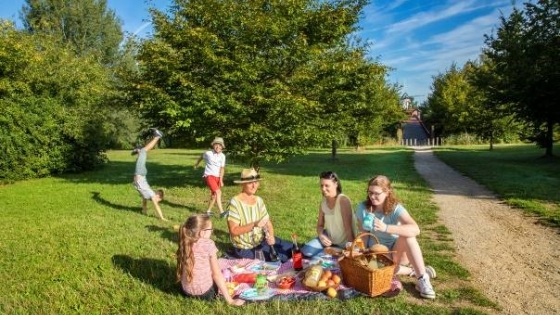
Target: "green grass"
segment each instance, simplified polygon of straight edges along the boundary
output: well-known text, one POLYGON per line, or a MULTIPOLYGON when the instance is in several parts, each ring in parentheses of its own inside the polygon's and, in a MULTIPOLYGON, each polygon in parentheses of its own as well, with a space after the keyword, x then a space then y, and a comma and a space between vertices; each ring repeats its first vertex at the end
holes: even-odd
MULTIPOLYGON (((449 165, 496 193, 508 204, 516 208, 523 209, 527 215, 536 216, 541 223, 558 227, 560 223, 560 157, 543 157, 544 150, 532 145, 498 145, 492 151, 488 150, 488 146, 466 146, 447 148, 442 148, 436 151, 436 155, 449 165)), ((556 146, 555 151, 557 155, 560 147, 556 146)))
MULTIPOLYGON (((135 159, 126 151, 109 152, 110 163, 102 170, 83 174, 18 182, 11 185, 0 186, 0 230, 0 280, 3 290, 0 296, 0 314, 180 314, 369 314, 382 312, 388 314, 482 314, 499 308, 471 287, 469 273, 456 261, 452 237, 447 228, 437 221, 437 208, 430 202, 431 192, 413 168, 412 151, 396 148, 385 148, 356 153, 341 149, 338 161, 330 160, 330 151, 316 151, 280 164, 264 163, 261 169, 263 180, 258 194, 264 198, 279 236, 287 239, 295 231, 302 242, 314 236, 318 205, 321 197, 318 185, 318 173, 327 170, 337 171, 341 179, 344 193, 356 204, 365 198, 367 180, 374 174, 385 174, 392 178, 398 195, 423 229, 420 240, 427 262, 438 270, 438 278, 433 281, 439 297, 434 301, 421 300, 411 279, 402 278, 405 290, 395 298, 359 298, 348 300, 273 301, 261 303, 251 303, 241 308, 230 307, 221 300, 212 303, 188 299, 181 296, 174 278, 177 235, 172 226, 183 222, 189 215, 206 210, 208 191, 201 178, 201 169, 193 170, 192 166, 201 151, 161 149, 150 152, 148 161, 149 181, 153 188, 163 188, 167 194, 161 209, 170 222, 156 220, 151 207, 149 217, 140 213, 140 197, 131 184, 135 159)), ((224 192, 225 200, 238 193, 241 188, 233 183, 244 166, 228 160, 224 192)), ((222 251, 229 245, 225 222, 215 218, 214 240, 222 251)))

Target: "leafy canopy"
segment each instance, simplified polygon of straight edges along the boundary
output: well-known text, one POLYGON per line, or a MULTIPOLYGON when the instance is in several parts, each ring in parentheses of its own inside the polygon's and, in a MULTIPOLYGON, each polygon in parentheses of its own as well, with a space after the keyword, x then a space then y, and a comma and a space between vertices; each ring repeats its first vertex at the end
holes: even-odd
POLYGON ((176 138, 189 139, 197 143, 207 143, 215 136, 223 136, 230 155, 255 162, 262 159, 279 161, 294 154, 303 153, 308 146, 328 144, 334 138, 358 129, 350 117, 360 112, 381 113, 370 108, 380 99, 380 91, 391 94, 384 78, 387 69, 364 58, 364 47, 349 45, 349 37, 356 29, 356 24, 365 1, 308 1, 254 0, 250 1, 224 0, 206 0, 184 1, 177 0, 168 14, 152 9, 155 36, 144 42, 139 55, 139 68, 141 75, 134 86, 137 104, 146 118, 155 125, 168 129, 176 138))

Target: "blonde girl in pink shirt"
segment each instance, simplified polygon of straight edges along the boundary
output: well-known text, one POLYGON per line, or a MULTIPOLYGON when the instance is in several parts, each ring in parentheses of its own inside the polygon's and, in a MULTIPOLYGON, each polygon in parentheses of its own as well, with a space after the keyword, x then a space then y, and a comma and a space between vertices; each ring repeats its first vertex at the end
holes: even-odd
POLYGON ((215 300, 218 290, 229 304, 238 306, 244 304, 244 300, 238 299, 234 299, 229 295, 225 280, 218 264, 217 254, 218 250, 213 240, 209 239, 213 231, 212 223, 208 215, 195 215, 188 218, 184 224, 179 228, 179 241, 177 253, 177 279, 181 284, 184 294, 189 297, 197 298, 207 300, 215 300))

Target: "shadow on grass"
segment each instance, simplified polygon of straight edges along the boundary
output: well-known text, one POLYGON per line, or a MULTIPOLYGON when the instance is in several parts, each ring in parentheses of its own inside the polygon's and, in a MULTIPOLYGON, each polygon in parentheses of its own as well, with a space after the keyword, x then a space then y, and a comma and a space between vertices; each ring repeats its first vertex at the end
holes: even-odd
MULTIPOLYGON (((205 187, 206 185, 202 177, 203 168, 195 170, 191 167, 187 167, 182 165, 172 165, 155 162, 148 162, 147 165, 148 172, 147 179, 152 189, 166 189, 189 186, 194 187, 205 187)), ((70 182, 78 184, 87 183, 94 183, 116 185, 128 184, 132 186, 134 169, 134 164, 129 162, 115 161, 110 161, 100 169, 93 171, 76 174, 68 174, 60 175, 60 177, 70 182)))
POLYGON ((119 204, 114 203, 105 199, 101 197, 101 193, 99 192, 93 191, 91 192, 92 196, 92 199, 96 202, 104 206, 117 210, 132 211, 132 212, 141 213, 141 207, 139 206, 127 206, 119 204))
POLYGON ((178 243, 178 232, 173 229, 174 228, 168 227, 163 227, 155 225, 147 225, 145 226, 149 232, 159 232, 161 237, 175 243, 178 243))
POLYGON ((112 258, 113 265, 124 272, 129 274, 135 278, 165 293, 177 296, 181 294, 180 284, 175 281, 175 268, 163 260, 147 258, 134 258, 127 255, 114 255, 112 258))
POLYGON ((160 203, 164 205, 168 206, 172 208, 186 209, 192 212, 196 211, 196 208, 191 206, 192 207, 188 207, 182 204, 180 204, 168 201, 169 200, 165 199, 160 202, 160 203))

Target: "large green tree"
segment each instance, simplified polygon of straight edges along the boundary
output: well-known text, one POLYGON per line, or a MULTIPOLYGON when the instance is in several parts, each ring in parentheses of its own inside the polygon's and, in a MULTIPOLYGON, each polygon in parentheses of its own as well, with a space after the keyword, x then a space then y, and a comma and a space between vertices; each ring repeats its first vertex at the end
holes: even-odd
POLYGON ((554 129, 560 122, 560 65, 560 2, 556 0, 540 0, 535 3, 524 3, 524 10, 515 9, 508 18, 501 16, 501 23, 495 35, 486 36, 486 47, 484 53, 495 65, 494 71, 501 79, 496 81, 497 85, 488 90, 489 94, 495 104, 509 104, 508 108, 518 119, 531 127, 531 132, 528 138, 535 141, 547 150, 545 155, 553 155, 554 129))
POLYGON ((102 150, 106 147, 107 139, 103 136, 106 125, 107 111, 96 105, 105 101, 107 90, 111 88, 111 77, 94 58, 77 57, 72 50, 60 46, 60 42, 47 35, 31 35, 25 32, 15 30, 14 26, 3 21, 0 27, 0 131, 0 148, 0 181, 22 179, 66 172, 82 171, 94 168, 106 160, 102 150))
POLYGON ((501 140, 506 141, 518 141, 521 130, 520 124, 516 122, 513 116, 507 109, 508 104, 496 103, 495 99, 489 96, 489 91, 493 89, 499 84, 495 83, 501 79, 494 70, 495 64, 490 61, 485 55, 481 55, 479 62, 468 62, 466 68, 468 81, 475 87, 471 91, 470 98, 475 105, 473 115, 475 126, 474 133, 482 139, 489 141, 491 151, 493 148, 493 144, 501 140))
MULTIPOLYGON (((141 75, 134 86, 138 104, 153 124, 166 128, 178 138, 189 138, 206 144, 215 135, 225 136, 229 154, 254 161, 264 159, 279 161, 288 156, 302 152, 310 146, 330 144, 330 140, 344 132, 349 120, 348 115, 358 112, 361 107, 374 106, 379 99, 370 95, 381 89, 390 89, 384 82, 385 68, 364 59, 363 47, 349 44, 349 35, 355 31, 360 12, 367 1, 257 0, 249 1, 227 0, 176 0, 170 12, 152 11, 155 30, 154 37, 145 42, 139 55, 139 70, 141 75)), ((370 117, 355 117, 364 120, 370 117)))
POLYGON ((129 106, 129 98, 124 87, 129 79, 129 75, 136 69, 134 57, 136 42, 131 38, 123 42, 123 33, 121 29, 121 22, 113 10, 107 8, 107 0, 26 0, 26 4, 22 7, 21 15, 26 32, 37 35, 48 35, 52 40, 56 40, 76 54, 78 58, 87 58, 95 60, 102 64, 114 83, 106 90, 103 102, 89 105, 98 108, 99 112, 107 112, 105 119, 106 131, 109 135, 110 139, 108 147, 120 149, 132 147, 136 141, 137 130, 140 126, 139 116, 136 110, 129 106))
POLYGON ((495 85, 498 78, 493 70, 493 63, 481 55, 482 61, 478 62, 468 61, 461 69, 454 64, 444 73, 435 76, 431 87, 432 91, 426 100, 424 116, 426 123, 434 127, 436 134, 446 137, 455 136, 462 134, 471 134, 477 136, 481 140, 489 141, 490 150, 495 142, 518 140, 517 125, 513 123, 513 117, 504 110, 506 104, 498 104, 488 97, 487 89, 495 85))
POLYGON ((121 27, 121 22, 117 17, 114 11, 108 8, 106 0, 27 0, 21 11, 23 23, 26 30, 32 33, 45 33, 57 38, 70 45, 79 56, 95 55, 105 64, 113 63, 119 51, 119 45, 123 39, 123 33, 121 27))
POLYGON ((433 77, 433 82, 431 88, 431 92, 426 101, 426 109, 423 116, 428 124, 434 126, 435 133, 444 137, 464 132, 472 132, 476 125, 473 115, 474 101, 470 98, 472 87, 469 82, 465 70, 459 68, 454 62, 448 70, 433 77))

